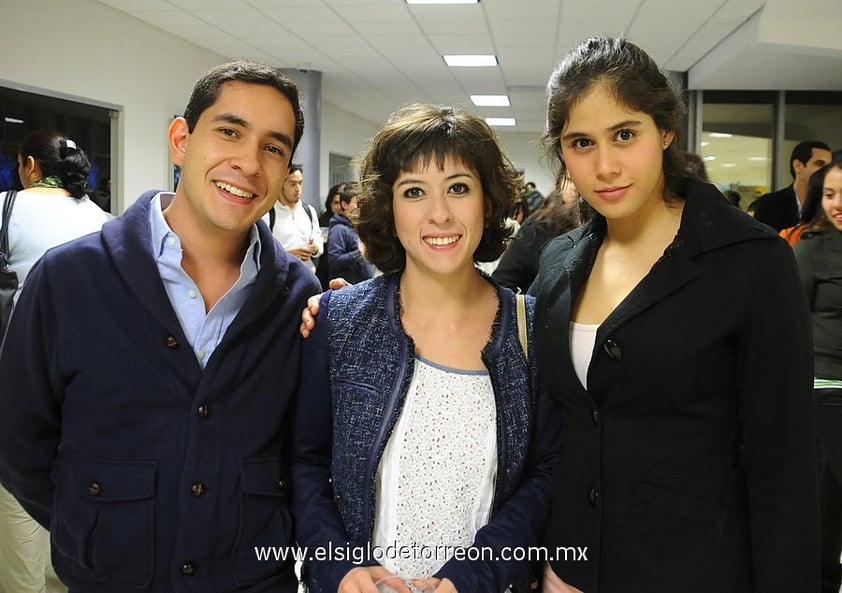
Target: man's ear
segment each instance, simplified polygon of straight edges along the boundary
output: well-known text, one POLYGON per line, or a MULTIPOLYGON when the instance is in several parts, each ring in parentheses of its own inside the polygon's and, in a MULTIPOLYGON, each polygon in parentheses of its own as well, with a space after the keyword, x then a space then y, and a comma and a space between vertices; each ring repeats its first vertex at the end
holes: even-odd
POLYGON ((186 121, 183 117, 176 117, 170 125, 168 132, 168 139, 171 159, 174 164, 178 166, 182 166, 190 136, 188 129, 188 125, 186 121))

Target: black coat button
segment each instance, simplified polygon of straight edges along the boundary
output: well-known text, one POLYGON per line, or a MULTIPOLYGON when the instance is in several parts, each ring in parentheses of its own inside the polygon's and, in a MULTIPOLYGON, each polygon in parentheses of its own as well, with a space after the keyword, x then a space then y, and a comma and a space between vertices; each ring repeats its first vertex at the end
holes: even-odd
POLYGON ((604 345, 604 350, 609 357, 613 360, 617 361, 621 360, 622 356, 622 352, 620 347, 614 340, 608 339, 604 345))
POLYGON ((100 496, 102 489, 101 484, 93 480, 88 487, 88 493, 92 496, 100 496))
POLYGON ((185 562, 181 568, 181 574, 185 576, 192 576, 195 572, 195 568, 192 562, 185 562))
POLYGON ((191 487, 191 492, 193 496, 198 497, 202 496, 205 492, 206 489, 203 483, 199 482, 194 482, 191 487))
POLYGON ((280 479, 278 483, 278 486, 281 493, 285 492, 287 488, 287 483, 284 479, 280 479))
POLYGON ((175 349, 179 347, 179 342, 176 337, 172 336, 168 336, 166 340, 166 347, 170 349, 175 349))
POLYGON ((591 488, 588 496, 591 506, 595 508, 599 506, 600 496, 599 491, 595 488, 591 488))
POLYGON ((202 418, 207 418, 209 415, 209 406, 205 404, 201 404, 203 405, 198 406, 197 411, 199 417, 202 418))
POLYGON ((592 419, 595 425, 598 426, 600 425, 600 417, 598 408, 594 406, 592 409, 592 419))

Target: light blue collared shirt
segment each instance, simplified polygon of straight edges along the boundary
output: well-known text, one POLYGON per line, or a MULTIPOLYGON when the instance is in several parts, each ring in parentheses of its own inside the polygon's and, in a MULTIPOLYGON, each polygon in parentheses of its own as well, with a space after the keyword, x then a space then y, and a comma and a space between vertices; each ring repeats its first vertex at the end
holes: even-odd
POLYGON ((152 250, 158 270, 168 296, 186 337, 194 351, 197 359, 203 369, 219 344, 228 328, 249 296, 258 274, 261 249, 257 227, 253 224, 249 236, 249 244, 242 263, 238 280, 217 302, 210 310, 206 312, 204 301, 196 284, 181 266, 182 251, 180 238, 173 232, 164 218, 162 210, 172 202, 175 194, 163 192, 156 195, 152 200, 150 211, 152 250))

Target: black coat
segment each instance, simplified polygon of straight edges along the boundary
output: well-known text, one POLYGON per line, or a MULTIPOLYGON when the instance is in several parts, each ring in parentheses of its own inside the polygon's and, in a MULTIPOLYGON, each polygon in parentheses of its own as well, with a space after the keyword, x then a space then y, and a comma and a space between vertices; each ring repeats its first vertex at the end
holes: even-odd
POLYGON ((537 275, 541 251, 548 242, 559 234, 553 232, 546 224, 542 224, 533 214, 525 220, 507 248, 502 255, 497 266, 492 274, 492 278, 503 286, 518 292, 526 292, 537 275))
POLYGON ((818 586, 818 531, 809 314, 790 247, 767 228, 727 203, 712 185, 687 182, 685 206, 677 238, 644 279, 606 319, 598 330, 585 391, 573 370, 568 338, 571 309, 587 278, 606 228, 602 217, 549 243, 542 254, 539 275, 529 292, 536 294, 536 349, 539 374, 563 410, 564 424, 560 462, 554 473, 552 516, 545 539, 551 555, 557 546, 587 548, 586 561, 579 552, 558 553, 551 564, 561 578, 588 593, 728 593, 816 591, 818 586))
POLYGON ((799 221, 799 210, 793 184, 780 190, 765 194, 759 198, 755 204, 755 211, 754 218, 772 227, 777 231, 797 225, 799 221))

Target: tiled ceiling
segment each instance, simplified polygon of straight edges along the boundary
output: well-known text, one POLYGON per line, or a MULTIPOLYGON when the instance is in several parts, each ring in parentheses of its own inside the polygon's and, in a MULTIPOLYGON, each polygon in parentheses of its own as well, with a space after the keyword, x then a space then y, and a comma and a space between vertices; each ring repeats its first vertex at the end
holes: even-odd
MULTIPOLYGON (((412 101, 464 104, 485 116, 514 116, 518 131, 535 132, 543 129, 545 104, 544 89, 549 74, 557 59, 584 37, 595 33, 624 34, 647 50, 665 69, 685 72, 774 0, 481 0, 480 4, 444 6, 408 5, 402 0, 143 0, 99 0, 106 4, 195 44, 230 58, 252 58, 281 67, 322 71, 322 98, 378 125, 397 106, 412 101), (491 53, 498 55, 499 67, 473 69, 446 67, 442 54, 491 53), (511 107, 474 108, 467 97, 471 94, 509 94, 511 107)), ((785 88, 779 81, 770 80, 768 88, 785 88)), ((715 77, 706 76, 709 84, 715 84, 715 77)))

